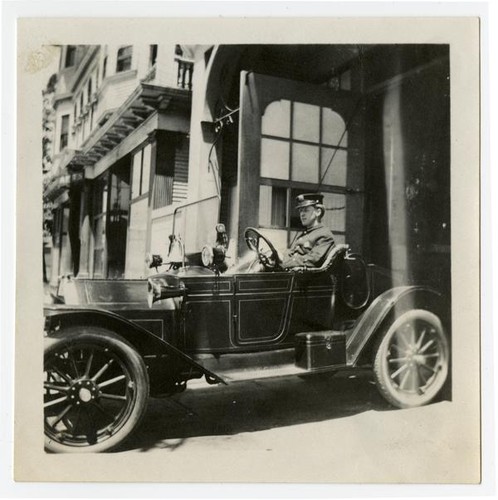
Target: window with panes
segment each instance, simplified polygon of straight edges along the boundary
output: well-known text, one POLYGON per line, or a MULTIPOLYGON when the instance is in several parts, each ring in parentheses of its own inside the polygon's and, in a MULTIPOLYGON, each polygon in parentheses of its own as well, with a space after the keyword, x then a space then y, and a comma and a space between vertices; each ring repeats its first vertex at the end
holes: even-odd
POLYGON ((69 122, 70 118, 69 115, 63 115, 61 118, 61 122, 60 143, 60 149, 61 151, 66 147, 68 146, 69 130, 69 122))
POLYGON ((116 72, 122 72, 131 69, 132 51, 132 46, 126 46, 120 48, 117 53, 117 57, 116 72))
POLYGON ((294 206, 296 196, 303 193, 316 191, 318 187, 323 194, 326 211, 322 222, 328 227, 341 239, 345 232, 346 183, 347 165, 347 147, 348 139, 343 118, 331 108, 289 100, 278 100, 269 104, 262 115, 261 130, 260 197, 259 226, 278 240, 281 245, 290 244, 296 233, 302 229, 298 213, 294 206))
POLYGON ((148 193, 149 188, 151 161, 151 144, 148 144, 136 152, 132 156, 132 175, 131 194, 131 198, 134 199, 148 193))

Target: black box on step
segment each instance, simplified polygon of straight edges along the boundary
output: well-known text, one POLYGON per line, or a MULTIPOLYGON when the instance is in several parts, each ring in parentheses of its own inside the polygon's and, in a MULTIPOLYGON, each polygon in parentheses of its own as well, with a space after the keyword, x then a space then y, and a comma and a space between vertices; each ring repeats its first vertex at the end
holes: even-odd
POLYGON ((344 333, 327 330, 328 331, 310 332, 304 332, 295 335, 295 360, 296 366, 312 371, 337 366, 344 366, 346 363, 346 337, 344 333))

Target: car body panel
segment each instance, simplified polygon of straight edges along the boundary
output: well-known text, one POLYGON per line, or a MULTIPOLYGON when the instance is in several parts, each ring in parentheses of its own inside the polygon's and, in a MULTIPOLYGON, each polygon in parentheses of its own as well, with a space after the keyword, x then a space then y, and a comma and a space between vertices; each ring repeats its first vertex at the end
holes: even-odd
POLYGON ((356 366, 359 362, 368 345, 381 330, 386 319, 392 314, 399 315, 408 309, 414 309, 421 306, 430 311, 438 312, 444 319, 444 315, 441 300, 442 295, 429 287, 419 286, 401 286, 387 290, 376 298, 369 306, 359 319, 348 336, 346 349, 348 365, 356 366))
POLYGON ((111 311, 93 309, 83 306, 58 305, 45 307, 46 322, 45 326, 47 337, 60 335, 66 327, 83 326, 99 326, 117 333, 134 346, 139 353, 146 358, 162 358, 164 364, 169 363, 168 372, 172 373, 176 371, 184 370, 185 366, 189 367, 219 383, 226 383, 223 379, 204 367, 182 351, 170 343, 160 338, 139 324, 111 311))
MULTIPOLYGON (((104 326, 109 325, 119 333, 124 329, 125 335, 131 335, 130 341, 145 356, 166 350, 199 369, 193 358, 204 355, 217 356, 246 353, 255 357, 260 352, 294 348, 296 333, 333 330, 346 334, 346 358, 348 367, 362 366, 370 360, 364 356, 382 328, 383 323, 396 308, 419 307, 421 298, 427 309, 433 310, 441 295, 426 287, 408 286, 389 289, 357 309, 348 308, 341 296, 338 284, 340 273, 291 271, 247 274, 218 274, 207 269, 193 266, 151 276, 148 280, 108 280, 78 279, 68 280, 63 286, 66 301, 72 301, 75 305, 53 306, 47 310, 47 316, 58 314, 65 322, 74 323, 96 322, 104 326), (147 301, 147 292, 154 286, 159 287, 164 298, 155 302, 147 301), (152 337, 160 342, 154 344, 152 337)), ((210 377, 216 380, 216 374, 204 371, 210 377)))

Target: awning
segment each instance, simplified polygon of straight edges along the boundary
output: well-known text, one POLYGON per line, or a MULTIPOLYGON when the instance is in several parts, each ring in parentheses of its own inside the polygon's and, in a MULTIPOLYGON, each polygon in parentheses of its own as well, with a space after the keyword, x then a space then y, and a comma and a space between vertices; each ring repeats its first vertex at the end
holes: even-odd
POLYGON ((154 113, 158 111, 175 111, 190 109, 191 101, 191 91, 184 89, 177 89, 153 85, 142 82, 122 105, 109 116, 102 126, 96 129, 79 150, 73 150, 71 155, 63 166, 70 171, 77 171, 89 165, 93 165, 115 148, 129 135, 154 113))

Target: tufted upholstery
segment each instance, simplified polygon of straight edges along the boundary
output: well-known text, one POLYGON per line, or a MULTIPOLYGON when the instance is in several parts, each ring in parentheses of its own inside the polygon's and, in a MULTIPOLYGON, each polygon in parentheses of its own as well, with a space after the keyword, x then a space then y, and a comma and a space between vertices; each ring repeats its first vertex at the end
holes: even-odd
POLYGON ((329 271, 338 260, 339 258, 343 256, 349 248, 349 245, 345 244, 339 244, 337 245, 331 245, 321 266, 317 267, 295 267, 289 270, 292 271, 297 272, 316 273, 320 273, 325 271, 329 271))

